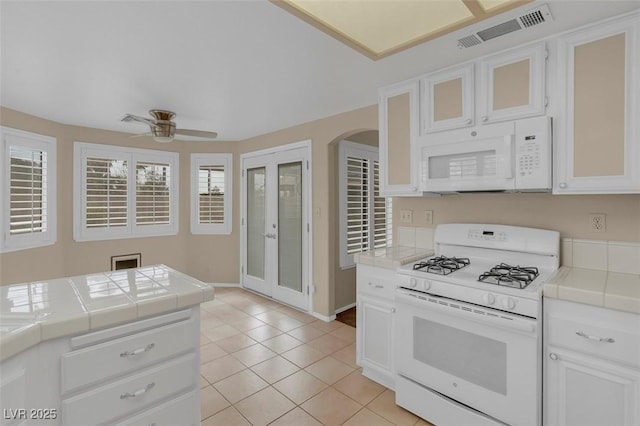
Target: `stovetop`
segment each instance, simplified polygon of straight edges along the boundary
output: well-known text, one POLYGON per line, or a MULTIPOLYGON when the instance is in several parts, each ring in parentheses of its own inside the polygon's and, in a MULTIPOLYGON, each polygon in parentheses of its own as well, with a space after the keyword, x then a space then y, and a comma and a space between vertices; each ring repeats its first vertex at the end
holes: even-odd
POLYGON ((559 250, 559 232, 502 225, 480 224, 444 224, 437 227, 434 234, 435 255, 400 267, 397 271, 398 287, 401 292, 420 292, 475 304, 479 306, 515 313, 535 318, 539 317, 543 285, 558 268, 559 250))

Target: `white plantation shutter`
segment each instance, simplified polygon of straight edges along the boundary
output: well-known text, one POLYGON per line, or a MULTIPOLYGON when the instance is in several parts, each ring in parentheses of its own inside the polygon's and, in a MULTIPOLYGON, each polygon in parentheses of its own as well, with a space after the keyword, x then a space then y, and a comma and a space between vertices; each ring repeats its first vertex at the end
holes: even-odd
POLYGON ((231 234, 232 159, 232 154, 191 154, 191 172, 192 176, 191 193, 191 232, 195 234, 231 234))
POLYGON ((225 175, 224 166, 218 165, 201 165, 198 170, 199 182, 199 223, 204 224, 217 224, 224 223, 224 185, 225 175))
POLYGON ((387 246, 391 244, 391 199, 379 196, 379 168, 377 148, 341 140, 340 147, 340 267, 345 268, 354 266, 353 254, 387 246))
POLYGON ((169 164, 141 162, 136 162, 136 225, 146 225, 169 224, 171 215, 170 202, 170 190, 171 170, 169 164))
POLYGON ((138 237, 176 234, 178 229, 177 198, 178 154, 170 152, 76 142, 74 146, 74 185, 76 192, 74 199, 74 238, 79 241, 138 237))
POLYGON ((10 222, 9 231, 11 235, 40 232, 46 231, 47 224, 46 215, 46 205, 47 201, 46 190, 46 173, 47 165, 46 152, 39 150, 10 146, 10 203, 9 216, 10 222))
POLYGON ((2 227, 4 230, 0 247, 1 251, 11 251, 53 244, 56 236, 55 213, 55 148, 56 142, 53 138, 13 129, 2 127, 2 160, 0 164, 0 175, 2 175, 2 186, 0 190, 2 227))
POLYGON ((347 189, 346 224, 346 237, 347 253, 350 254, 361 252, 367 250, 370 231, 369 226, 369 202, 368 198, 369 186, 369 170, 367 160, 348 156, 346 160, 347 166, 347 181, 346 185, 347 189))
POLYGON ((128 191, 127 176, 128 161, 123 160, 104 158, 87 158, 85 171, 86 181, 86 227, 91 228, 103 228, 127 226, 128 191))

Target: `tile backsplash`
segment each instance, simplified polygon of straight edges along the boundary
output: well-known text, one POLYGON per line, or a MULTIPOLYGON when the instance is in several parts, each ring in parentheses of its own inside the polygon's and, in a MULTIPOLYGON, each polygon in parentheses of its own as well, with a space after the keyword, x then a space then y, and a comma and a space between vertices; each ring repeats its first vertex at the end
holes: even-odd
POLYGON ((434 230, 433 228, 419 227, 398 227, 394 236, 393 246, 404 246, 428 249, 433 249, 433 238, 434 230))
POLYGON ((571 267, 632 274, 640 274, 640 243, 612 241, 591 240, 563 238, 561 245, 561 265, 571 267))

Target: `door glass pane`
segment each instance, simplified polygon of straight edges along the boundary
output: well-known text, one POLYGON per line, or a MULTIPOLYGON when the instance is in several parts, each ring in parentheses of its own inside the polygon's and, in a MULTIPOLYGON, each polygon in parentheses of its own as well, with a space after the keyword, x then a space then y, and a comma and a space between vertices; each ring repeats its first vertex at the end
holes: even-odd
POLYGON ((266 209, 265 211, 266 169, 263 167, 247 170, 247 250, 247 274, 254 277, 264 279, 265 275, 265 239, 264 235, 266 227, 265 225, 266 209))
POLYGON ((506 395, 507 389, 507 348, 506 343, 421 318, 414 317, 413 358, 439 370, 460 378, 494 392, 506 395))
POLYGON ((291 163, 278 165, 278 276, 278 285, 300 292, 302 291, 302 162, 291 163))

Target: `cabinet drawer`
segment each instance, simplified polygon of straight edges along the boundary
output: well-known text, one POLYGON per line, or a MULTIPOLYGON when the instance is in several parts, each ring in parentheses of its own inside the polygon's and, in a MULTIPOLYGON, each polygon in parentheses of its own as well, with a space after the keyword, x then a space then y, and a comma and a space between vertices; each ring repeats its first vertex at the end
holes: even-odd
POLYGON ((595 357, 620 362, 635 367, 640 367, 640 316, 623 312, 567 302, 558 302, 550 312, 548 317, 547 330, 548 344, 567 348, 591 355, 595 357))
POLYGON ((61 366, 62 370, 61 385, 63 394, 83 386, 98 382, 108 378, 118 376, 144 367, 171 356, 193 350, 198 347, 198 336, 199 326, 192 317, 187 320, 134 334, 78 350, 62 355, 61 366))
POLYGON ((357 265, 357 292, 374 296, 381 297, 387 300, 393 300, 395 288, 396 288, 396 271, 383 268, 364 265, 357 265))
POLYGON ((117 424, 116 426, 134 426, 143 425, 166 426, 184 425, 195 426, 200 424, 200 403, 197 391, 192 391, 187 394, 181 396, 168 402, 162 404, 117 424))
POLYGON ((62 424, 70 426, 86 426, 106 423, 113 419, 143 410, 162 400, 182 391, 196 388, 199 371, 198 359, 196 353, 190 353, 139 373, 66 399, 62 401, 62 424))

